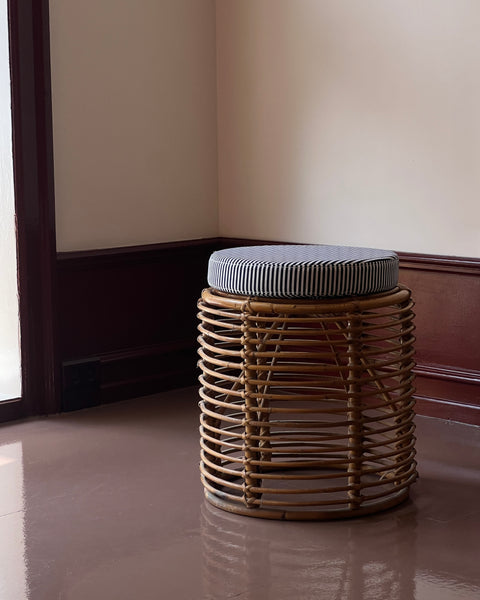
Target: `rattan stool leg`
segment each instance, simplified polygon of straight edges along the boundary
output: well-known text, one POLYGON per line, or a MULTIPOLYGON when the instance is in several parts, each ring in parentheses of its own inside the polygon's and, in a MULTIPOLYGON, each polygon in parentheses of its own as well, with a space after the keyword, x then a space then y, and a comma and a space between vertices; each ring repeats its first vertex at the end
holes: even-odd
POLYGON ((355 315, 348 315, 348 331, 347 335, 348 345, 348 398, 347 402, 348 410, 347 416, 348 422, 348 441, 349 449, 348 456, 349 460, 348 469, 349 476, 348 481, 350 488, 348 492, 350 510, 354 511, 358 509, 361 503, 361 484, 362 470, 363 436, 362 411, 360 394, 361 390, 360 380, 363 369, 361 359, 361 320, 355 315))

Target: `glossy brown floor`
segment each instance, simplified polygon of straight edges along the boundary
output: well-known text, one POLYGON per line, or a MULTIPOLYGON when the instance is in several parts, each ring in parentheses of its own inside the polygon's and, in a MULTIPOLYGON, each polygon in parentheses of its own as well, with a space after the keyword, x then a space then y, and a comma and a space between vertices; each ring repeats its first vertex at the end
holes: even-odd
POLYGON ((225 600, 230 598, 256 600, 331 600, 370 599, 463 600, 480 598, 480 428, 417 417, 420 480, 413 488, 411 501, 389 512, 356 520, 314 523, 269 521, 227 514, 205 504, 198 476, 197 398, 194 388, 50 418, 0 427, 0 600, 151 600, 225 600))

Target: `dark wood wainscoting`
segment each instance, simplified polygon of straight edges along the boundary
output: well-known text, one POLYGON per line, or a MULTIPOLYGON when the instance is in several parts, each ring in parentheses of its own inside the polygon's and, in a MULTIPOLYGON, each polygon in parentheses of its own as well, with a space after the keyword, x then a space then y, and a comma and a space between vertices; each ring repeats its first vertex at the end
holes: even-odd
POLYGON ((58 258, 60 329, 59 343, 62 360, 63 385, 62 410, 69 410, 152 393, 171 388, 192 385, 196 380, 196 302, 201 291, 206 284, 206 272, 209 255, 218 247, 218 239, 210 239, 94 251, 59 253, 58 258))
MULTIPOLYGON (((58 255, 60 342, 63 377, 63 409, 68 410, 153 393, 170 388, 187 386, 196 383, 196 300, 205 284, 208 258, 215 249, 240 245, 267 243, 262 241, 225 238, 212 239, 84 252, 62 253, 58 255)), ((480 260, 401 253, 401 281, 412 289, 416 305, 417 347, 417 393, 419 413, 480 425, 480 260)))
POLYGON ((480 425, 480 259, 473 259, 400 253, 401 281, 412 289, 416 306, 417 413, 480 425))

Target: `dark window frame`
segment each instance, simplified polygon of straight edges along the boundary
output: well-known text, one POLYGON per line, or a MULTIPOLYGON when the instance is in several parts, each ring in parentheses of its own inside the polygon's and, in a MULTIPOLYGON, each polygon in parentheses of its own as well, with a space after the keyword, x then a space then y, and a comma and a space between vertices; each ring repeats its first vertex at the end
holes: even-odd
POLYGON ((8 0, 10 60, 12 103, 12 124, 15 200, 17 223, 18 274, 20 297, 20 319, 22 362, 22 397, 0 403, 0 422, 28 416, 60 412, 60 375, 57 346, 56 291, 56 247, 51 85, 49 19, 48 0, 8 0))

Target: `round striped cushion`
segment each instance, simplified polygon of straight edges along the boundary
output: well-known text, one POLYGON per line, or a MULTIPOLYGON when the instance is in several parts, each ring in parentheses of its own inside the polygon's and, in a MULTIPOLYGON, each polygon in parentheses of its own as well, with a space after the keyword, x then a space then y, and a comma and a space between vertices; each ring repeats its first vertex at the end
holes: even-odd
POLYGON ((395 287, 398 282, 398 257, 393 251, 365 248, 321 245, 274 245, 231 248, 215 252, 210 257, 208 271, 208 284, 218 290, 235 294, 264 297, 293 298, 315 298, 363 295, 386 291, 395 287))

